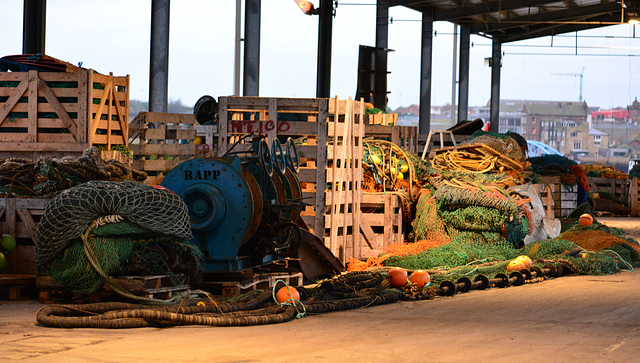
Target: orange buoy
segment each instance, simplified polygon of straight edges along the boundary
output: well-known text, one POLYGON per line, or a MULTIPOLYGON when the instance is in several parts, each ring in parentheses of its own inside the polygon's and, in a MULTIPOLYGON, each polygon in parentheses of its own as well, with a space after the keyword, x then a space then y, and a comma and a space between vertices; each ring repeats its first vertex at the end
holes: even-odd
POLYGON ((530 268, 532 265, 532 259, 525 255, 519 255, 515 260, 522 264, 524 269, 525 267, 526 269, 530 268))
POLYGON ((407 271, 403 268, 397 267, 393 267, 388 271, 388 275, 390 279, 390 282, 393 287, 400 287, 404 286, 407 282, 407 271))
POLYGON ((507 271, 517 271, 525 268, 524 264, 516 259, 510 261, 507 266, 507 271))
POLYGON ((278 303, 282 303, 291 302, 292 298, 294 300, 300 300, 300 295, 298 291, 293 287, 289 286, 285 286, 281 288, 280 288, 276 294, 276 300, 278 303))
POLYGON ((419 288, 423 288, 424 286, 430 282, 430 276, 428 272, 423 270, 416 270, 410 275, 409 279, 412 283, 417 285, 419 288))
POLYGON ((584 226, 589 226, 593 224, 593 219, 591 215, 587 214, 582 214, 579 218, 579 225, 584 226))

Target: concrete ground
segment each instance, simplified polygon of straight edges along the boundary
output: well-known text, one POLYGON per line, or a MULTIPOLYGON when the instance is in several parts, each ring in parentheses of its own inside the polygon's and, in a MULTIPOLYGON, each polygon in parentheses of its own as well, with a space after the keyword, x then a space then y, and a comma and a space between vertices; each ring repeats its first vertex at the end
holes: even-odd
MULTIPOLYGON (((17 360, 32 362, 169 362, 184 361, 207 362, 250 362, 254 361, 281 362, 321 361, 378 362, 503 362, 640 362, 640 270, 608 276, 571 276, 548 280, 540 283, 502 289, 496 288, 427 301, 405 302, 313 316, 277 325, 221 328, 184 326, 169 328, 146 328, 117 330, 45 328, 37 325, 34 314, 43 305, 35 301, 17 302, 0 300, 0 362, 17 360)), ((634 238, 640 238, 640 218, 599 218, 600 222, 625 229, 634 238)))

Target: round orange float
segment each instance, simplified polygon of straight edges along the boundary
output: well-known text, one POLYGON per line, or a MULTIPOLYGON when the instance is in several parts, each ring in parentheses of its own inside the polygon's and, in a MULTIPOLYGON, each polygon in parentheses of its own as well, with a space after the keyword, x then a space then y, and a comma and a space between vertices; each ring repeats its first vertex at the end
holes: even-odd
POLYGON ((423 270, 416 270, 410 275, 409 279, 412 283, 417 285, 419 288, 423 288, 424 286, 430 282, 430 276, 428 272, 423 270))
POLYGON ((404 286, 407 282, 407 272, 405 269, 398 267, 393 267, 388 271, 388 275, 390 279, 390 282, 393 287, 400 287, 404 286))
POLYGON ((579 218, 579 225, 584 226, 589 226, 593 224, 593 219, 591 215, 587 214, 582 214, 579 218))
POLYGON ((525 255, 520 255, 514 260, 517 261, 524 266, 522 267, 527 269, 531 267, 532 265, 532 259, 525 255))
POLYGON ((525 268, 525 267, 522 262, 517 260, 518 259, 513 259, 515 260, 510 261, 507 266, 507 271, 517 271, 525 268))
POLYGON ((280 288, 276 294, 276 300, 278 303, 282 303, 291 302, 292 298, 294 300, 300 300, 300 295, 298 291, 293 287, 289 286, 285 286, 285 287, 280 288))

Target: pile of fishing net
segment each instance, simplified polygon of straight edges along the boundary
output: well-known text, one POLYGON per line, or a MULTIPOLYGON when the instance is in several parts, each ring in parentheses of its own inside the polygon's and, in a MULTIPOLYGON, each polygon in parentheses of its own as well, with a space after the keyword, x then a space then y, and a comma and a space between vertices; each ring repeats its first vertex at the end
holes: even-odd
POLYGON ((606 164, 597 162, 599 163, 582 164, 581 166, 585 171, 587 176, 592 177, 600 177, 610 179, 626 179, 630 176, 628 174, 620 171, 613 166, 606 164))
POLYGON ((232 326, 261 325, 286 322, 308 315, 386 304, 396 302, 405 295, 399 290, 392 288, 386 276, 377 272, 352 272, 322 281, 313 286, 296 287, 300 297, 279 303, 276 299, 276 290, 283 285, 276 284, 272 291, 256 290, 241 296, 224 301, 216 301, 211 298, 189 298, 176 305, 168 306, 154 306, 138 304, 116 303, 103 303, 79 305, 48 305, 37 311, 36 320, 43 326, 69 328, 113 328, 158 327, 183 325, 232 326))
POLYGON ((104 160, 100 157, 100 153, 96 147, 90 147, 84 151, 81 157, 47 158, 41 158, 35 162, 17 158, 9 158, 0 162, 0 197, 37 197, 52 198, 62 190, 93 180, 123 181, 121 180, 144 181, 147 177, 146 173, 133 169, 129 166, 114 159, 104 160))
POLYGON ((519 134, 510 132, 503 134, 493 133, 479 130, 471 134, 468 140, 462 143, 461 145, 468 145, 480 143, 484 144, 499 152, 501 154, 513 160, 523 162, 526 158, 528 147, 525 139, 519 134))
POLYGON ((91 181, 65 190, 50 201, 37 228, 36 250, 37 254, 36 266, 39 272, 50 272, 54 279, 69 290, 79 295, 88 295, 98 290, 106 280, 105 276, 128 275, 170 275, 175 285, 183 285, 187 276, 193 281, 203 278, 198 264, 202 255, 197 247, 187 242, 193 237, 187 207, 179 196, 165 188, 129 181, 117 182, 91 181))

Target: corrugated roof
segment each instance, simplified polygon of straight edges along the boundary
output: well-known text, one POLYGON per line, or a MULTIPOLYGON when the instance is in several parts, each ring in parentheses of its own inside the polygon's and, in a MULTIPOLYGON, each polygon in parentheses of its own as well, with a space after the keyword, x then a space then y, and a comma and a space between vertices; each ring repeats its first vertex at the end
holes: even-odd
POLYGON ((560 34, 595 28, 627 22, 630 18, 638 16, 640 11, 640 0, 624 0, 624 9, 620 0, 574 0, 568 1, 544 0, 389 0, 389 6, 404 6, 426 14, 432 14, 434 21, 447 21, 462 25, 470 26, 471 34, 480 34, 492 37, 499 37, 503 43, 520 40, 560 34))
POLYGON ((584 117, 588 116, 588 108, 585 102, 563 101, 548 101, 526 100, 501 100, 500 105, 500 113, 519 113, 523 112, 530 115, 551 116, 584 117))

